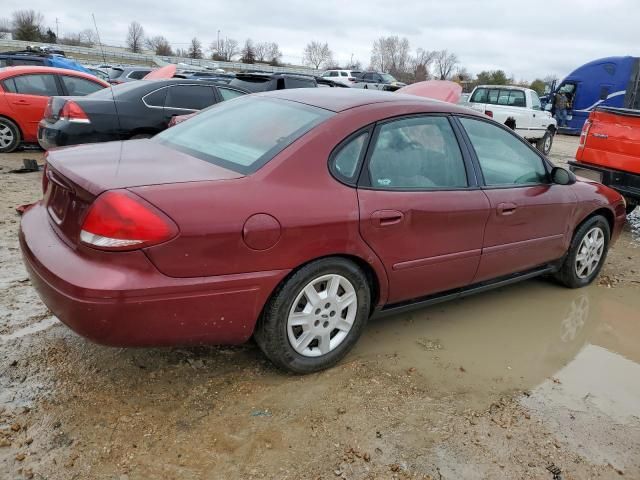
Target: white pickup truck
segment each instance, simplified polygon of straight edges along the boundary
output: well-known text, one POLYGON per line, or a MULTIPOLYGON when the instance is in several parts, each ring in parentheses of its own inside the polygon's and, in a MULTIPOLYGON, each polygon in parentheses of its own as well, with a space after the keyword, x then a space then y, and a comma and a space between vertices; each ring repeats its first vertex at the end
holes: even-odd
POLYGON ((533 90, 526 88, 514 86, 482 85, 474 89, 465 105, 485 114, 497 121, 510 127, 523 137, 535 145, 545 155, 549 154, 557 128, 557 123, 550 113, 542 110, 540 100, 537 93, 533 90))

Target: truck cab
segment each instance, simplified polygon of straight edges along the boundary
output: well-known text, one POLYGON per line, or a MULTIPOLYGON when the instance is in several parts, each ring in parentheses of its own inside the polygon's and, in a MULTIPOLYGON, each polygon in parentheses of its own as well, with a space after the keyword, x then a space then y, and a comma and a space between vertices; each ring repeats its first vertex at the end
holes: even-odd
POLYGON ((524 138, 535 144, 537 148, 546 155, 550 152, 554 136, 557 129, 557 123, 550 113, 543 110, 538 94, 531 89, 515 86, 493 85, 482 85, 476 87, 472 92, 466 105, 473 109, 483 113, 497 121, 510 127, 524 138))

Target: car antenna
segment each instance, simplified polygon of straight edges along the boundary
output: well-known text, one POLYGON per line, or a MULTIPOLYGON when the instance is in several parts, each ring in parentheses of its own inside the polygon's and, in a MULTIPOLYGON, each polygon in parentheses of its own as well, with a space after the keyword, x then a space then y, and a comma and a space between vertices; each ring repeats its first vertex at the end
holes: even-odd
MULTIPOLYGON (((103 58, 104 64, 107 65, 106 57, 101 40, 95 17, 95 16, 92 12, 92 17, 97 37, 99 47, 100 47, 101 54, 103 58)), ((118 122, 119 131, 122 132, 122 129, 119 116, 117 105, 113 91, 113 84, 110 82, 108 82, 110 91, 112 98, 116 115, 118 122)))

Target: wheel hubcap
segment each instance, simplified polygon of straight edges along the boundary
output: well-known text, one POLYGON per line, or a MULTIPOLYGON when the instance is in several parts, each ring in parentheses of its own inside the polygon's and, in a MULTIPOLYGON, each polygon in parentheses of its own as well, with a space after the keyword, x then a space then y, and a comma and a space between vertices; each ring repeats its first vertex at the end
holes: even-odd
POLYGON ((604 250, 605 240, 604 234, 601 228, 595 227, 588 232, 581 241, 576 257, 575 266, 575 270, 578 277, 582 279, 589 277, 598 266, 602 258, 604 250))
POLYGON ((6 147, 10 145, 13 141, 14 140, 14 136, 12 131, 8 126, 0 124, 0 147, 6 147))
POLYGON ((348 335, 353 325, 357 311, 357 298, 355 289, 349 280, 342 276, 335 274, 320 276, 308 283, 298 294, 290 310, 287 322, 287 331, 289 342, 296 352, 307 357, 315 357, 326 354, 338 347, 348 335))
POLYGON ((547 137, 544 144, 545 151, 549 151, 551 147, 551 143, 552 141, 551 137, 547 137))

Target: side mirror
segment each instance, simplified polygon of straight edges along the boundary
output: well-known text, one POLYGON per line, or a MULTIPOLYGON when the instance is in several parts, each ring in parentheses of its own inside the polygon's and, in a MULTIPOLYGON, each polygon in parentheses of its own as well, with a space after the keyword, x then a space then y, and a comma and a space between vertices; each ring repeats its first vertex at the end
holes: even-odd
POLYGON ((560 185, 570 185, 575 183, 577 179, 574 173, 564 168, 560 167, 554 167, 551 172, 551 179, 553 183, 560 185))

